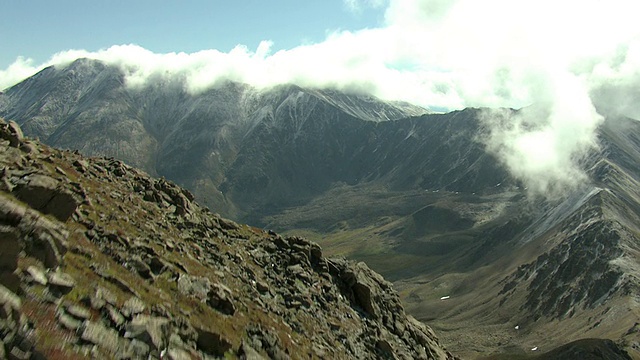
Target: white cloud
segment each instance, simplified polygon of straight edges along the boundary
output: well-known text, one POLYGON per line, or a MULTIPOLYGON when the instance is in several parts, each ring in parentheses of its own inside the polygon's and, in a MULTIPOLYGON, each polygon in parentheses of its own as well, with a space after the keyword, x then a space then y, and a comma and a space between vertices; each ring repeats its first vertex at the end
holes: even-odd
POLYGON ((635 17, 640 11, 640 2, 624 0, 563 0, 485 0, 344 0, 345 5, 356 11, 365 7, 386 6, 384 27, 372 29, 333 32, 323 41, 273 53, 271 41, 264 41, 254 50, 239 46, 227 53, 211 50, 189 53, 156 54, 135 45, 121 45, 95 52, 77 50, 58 53, 44 64, 34 65, 31 60, 21 58, 0 74, 0 89, 9 86, 47 65, 67 63, 78 57, 96 58, 119 66, 127 72, 129 86, 141 85, 152 76, 178 76, 186 81, 190 91, 201 91, 225 79, 246 82, 259 88, 284 83, 294 83, 304 86, 329 87, 369 92, 385 99, 404 100, 430 107, 456 109, 469 106, 526 108, 517 116, 509 119, 512 125, 495 127, 487 141, 490 149, 498 153, 515 175, 523 179, 541 178, 543 174, 554 174, 546 182, 533 185, 542 191, 567 183, 568 178, 579 178, 574 160, 594 145, 596 128, 602 119, 594 110, 640 116, 640 107, 636 100, 640 92, 640 34, 635 17), (537 123, 534 129, 523 125, 537 123))
POLYGON ((5 70, 0 70, 0 90, 4 89, 17 83, 34 74, 36 70, 42 67, 34 66, 32 59, 27 59, 20 57, 5 70))
POLYGON ((363 9, 368 8, 380 8, 386 5, 387 0, 343 0, 343 2, 347 8, 351 11, 355 13, 359 13, 363 11, 363 9))
POLYGON ((533 82, 531 92, 538 94, 537 102, 516 112, 505 109, 488 109, 483 111, 482 120, 488 131, 488 135, 484 140, 489 151, 493 152, 511 171, 514 176, 524 182, 532 194, 560 197, 569 190, 583 184, 586 179, 577 162, 590 151, 598 147, 595 137, 595 131, 603 119, 596 111, 592 104, 586 84, 582 79, 572 74, 552 74, 537 72, 538 82, 533 82))

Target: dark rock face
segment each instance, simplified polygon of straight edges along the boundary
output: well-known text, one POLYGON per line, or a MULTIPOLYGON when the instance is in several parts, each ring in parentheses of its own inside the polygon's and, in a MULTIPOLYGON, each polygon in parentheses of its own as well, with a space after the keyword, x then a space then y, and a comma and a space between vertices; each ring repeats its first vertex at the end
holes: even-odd
POLYGON ((232 345, 222 338, 221 335, 204 330, 199 330, 197 342, 198 348, 207 354, 218 356, 224 356, 225 353, 231 349, 232 345))
POLYGON ((86 159, 75 153, 59 151, 31 141, 32 151, 24 152, 20 144, 0 139, 0 161, 3 188, 0 197, 0 331, 5 334, 0 345, 0 358, 171 358, 180 359, 230 357, 292 359, 314 356, 320 358, 350 358, 453 359, 429 328, 406 315, 391 284, 363 264, 324 258, 318 245, 298 237, 284 237, 224 219, 195 204, 193 194, 164 179, 155 179, 114 159, 86 159), (72 195, 55 200, 63 193, 72 195))

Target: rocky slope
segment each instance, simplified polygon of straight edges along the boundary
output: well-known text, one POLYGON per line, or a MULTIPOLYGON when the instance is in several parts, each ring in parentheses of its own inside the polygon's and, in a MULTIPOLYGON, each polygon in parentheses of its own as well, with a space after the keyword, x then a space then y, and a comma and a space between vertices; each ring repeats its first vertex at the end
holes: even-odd
POLYGON ((153 178, 115 159, 87 158, 73 152, 57 150, 24 138, 17 124, 0 121, 0 334, 0 358, 152 358, 177 359, 236 358, 256 359, 353 358, 453 359, 428 327, 405 314, 397 294, 389 283, 362 263, 324 257, 318 245, 298 237, 286 237, 221 218, 196 204, 192 194, 168 181, 153 178))

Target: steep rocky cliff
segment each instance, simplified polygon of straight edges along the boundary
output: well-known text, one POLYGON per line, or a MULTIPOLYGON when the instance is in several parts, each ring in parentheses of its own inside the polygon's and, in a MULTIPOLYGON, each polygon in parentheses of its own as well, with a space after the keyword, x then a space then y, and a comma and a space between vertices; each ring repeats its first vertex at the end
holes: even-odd
POLYGON ((285 237, 225 219, 196 204, 191 193, 163 179, 156 179, 113 158, 86 158, 74 152, 57 150, 25 138, 16 123, 0 121, 0 354, 0 358, 140 358, 185 359, 229 358, 261 359, 344 358, 453 359, 428 327, 405 314, 397 294, 389 283, 362 263, 324 257, 319 246, 300 237, 285 237))

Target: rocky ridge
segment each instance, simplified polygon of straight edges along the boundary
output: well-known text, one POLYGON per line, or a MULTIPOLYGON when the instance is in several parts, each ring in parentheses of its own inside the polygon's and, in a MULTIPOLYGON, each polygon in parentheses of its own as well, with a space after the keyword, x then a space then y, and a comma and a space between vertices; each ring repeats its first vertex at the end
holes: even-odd
POLYGON ((143 358, 182 359, 233 358, 257 359, 346 358, 452 359, 429 327, 406 315, 398 296, 389 283, 362 263, 323 257, 321 247, 300 237, 286 237, 221 218, 195 203, 191 193, 163 179, 156 179, 117 160, 106 158, 85 158, 76 152, 56 150, 24 137, 17 123, 0 121, 0 133, 0 323, 0 358, 143 358))

